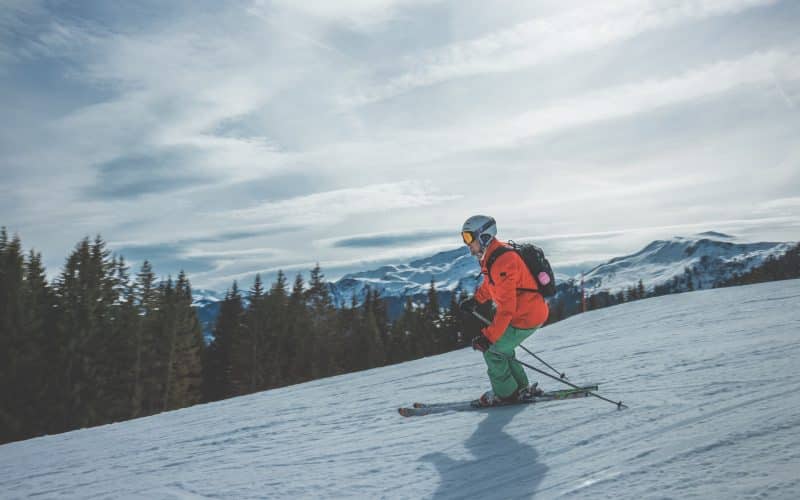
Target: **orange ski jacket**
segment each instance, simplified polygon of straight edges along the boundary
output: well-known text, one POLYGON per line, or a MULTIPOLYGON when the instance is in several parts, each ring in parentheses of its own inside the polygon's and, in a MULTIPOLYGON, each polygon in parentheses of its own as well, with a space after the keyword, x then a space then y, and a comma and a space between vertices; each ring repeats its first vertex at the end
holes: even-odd
POLYGON ((502 246, 508 246, 503 242, 493 238, 480 262, 484 279, 475 294, 476 301, 480 304, 492 299, 496 306, 496 313, 491 324, 482 329, 482 333, 493 343, 497 342, 509 326, 526 329, 541 326, 547 319, 549 312, 547 303, 540 293, 521 290, 521 288, 538 290, 538 285, 520 256, 514 251, 506 252, 498 257, 491 267, 491 281, 485 265, 492 253, 502 246))

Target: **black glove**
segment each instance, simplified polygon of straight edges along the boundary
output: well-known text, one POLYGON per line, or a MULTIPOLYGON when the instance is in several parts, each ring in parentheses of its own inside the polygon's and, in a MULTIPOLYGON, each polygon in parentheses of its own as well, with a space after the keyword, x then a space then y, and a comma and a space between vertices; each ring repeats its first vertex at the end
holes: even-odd
POLYGON ((479 351, 484 352, 489 349, 492 344, 483 334, 477 336, 472 339, 472 348, 479 351))
POLYGON ((476 308, 477 302, 474 297, 470 297, 460 302, 459 306, 461 311, 468 313, 472 313, 476 308))

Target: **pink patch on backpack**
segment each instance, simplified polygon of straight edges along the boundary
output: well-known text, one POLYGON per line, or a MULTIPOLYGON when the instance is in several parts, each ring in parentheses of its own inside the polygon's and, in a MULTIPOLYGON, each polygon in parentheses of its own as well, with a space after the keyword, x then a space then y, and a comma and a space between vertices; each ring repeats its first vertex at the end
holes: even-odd
POLYGON ((538 280, 541 285, 544 286, 548 285, 551 281, 549 275, 545 272, 543 271, 538 274, 538 280))

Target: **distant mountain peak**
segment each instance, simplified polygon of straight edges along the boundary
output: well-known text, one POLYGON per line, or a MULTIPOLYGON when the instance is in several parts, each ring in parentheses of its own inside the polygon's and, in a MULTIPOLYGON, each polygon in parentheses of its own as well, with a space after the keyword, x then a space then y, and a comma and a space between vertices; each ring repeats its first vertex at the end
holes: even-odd
POLYGON ((735 237, 724 233, 713 231, 704 231, 706 232, 698 233, 698 236, 711 238, 728 239, 735 239, 735 237))

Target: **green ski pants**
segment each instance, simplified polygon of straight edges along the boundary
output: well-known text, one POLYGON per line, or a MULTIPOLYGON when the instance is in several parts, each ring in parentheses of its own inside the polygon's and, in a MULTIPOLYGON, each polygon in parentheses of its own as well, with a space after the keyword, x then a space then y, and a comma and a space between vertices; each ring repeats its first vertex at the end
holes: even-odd
POLYGON ((529 381, 523 367, 518 363, 503 356, 515 359, 515 349, 539 328, 522 329, 509 326, 497 342, 483 353, 488 370, 488 374, 494 395, 505 398, 513 394, 519 388, 528 387, 529 381))

